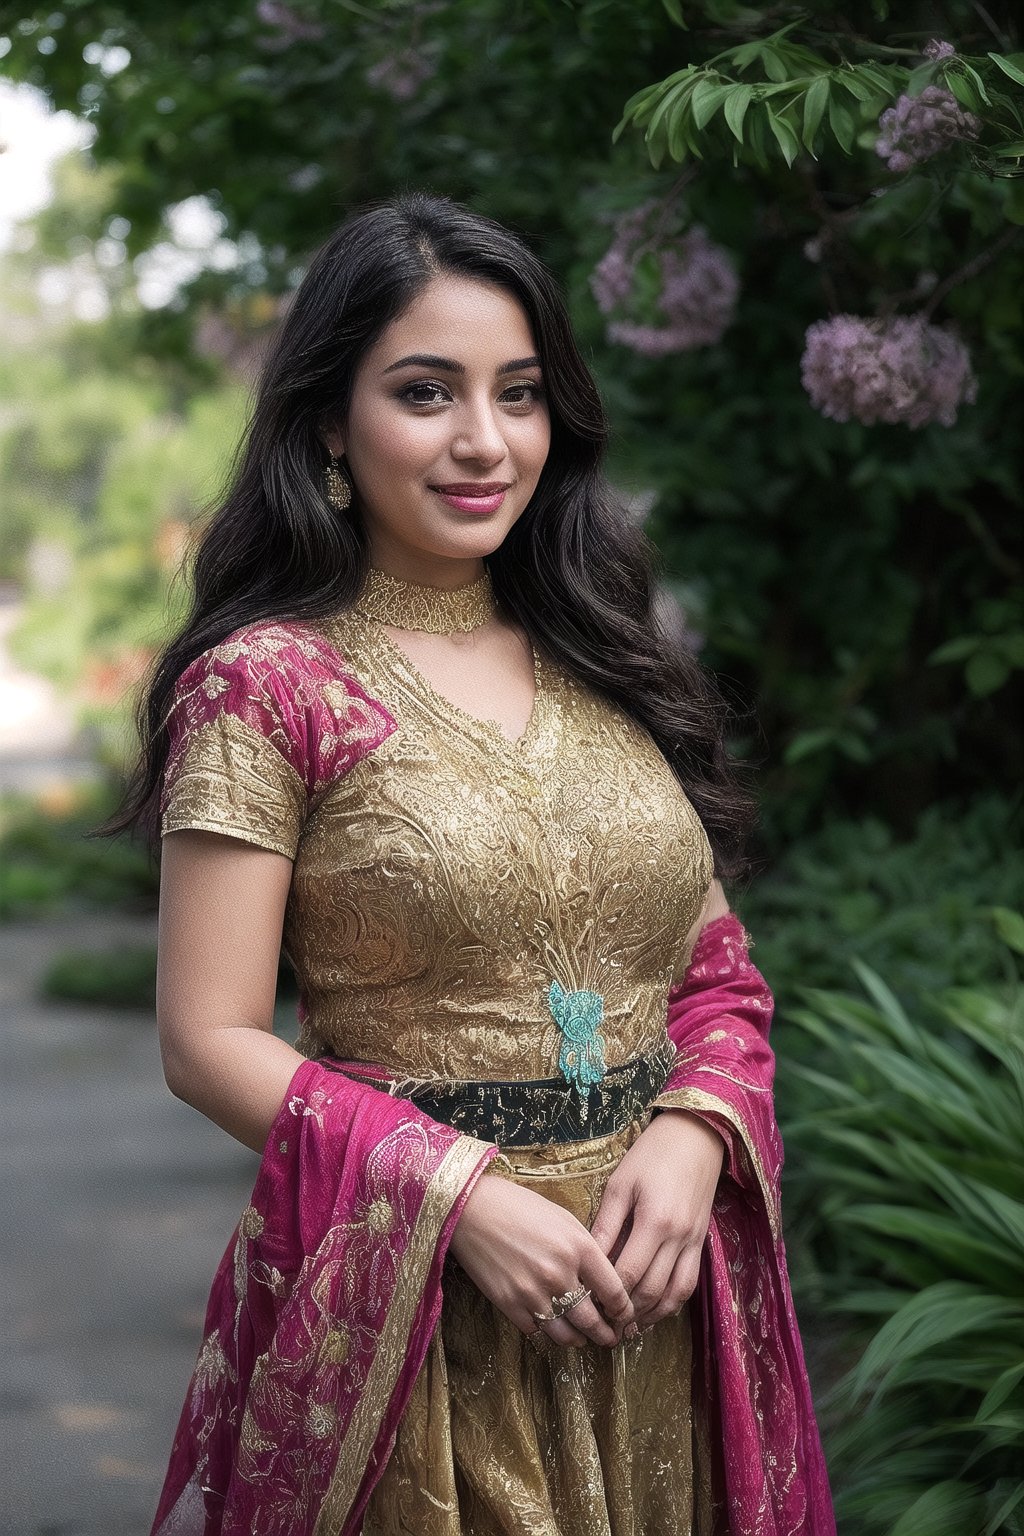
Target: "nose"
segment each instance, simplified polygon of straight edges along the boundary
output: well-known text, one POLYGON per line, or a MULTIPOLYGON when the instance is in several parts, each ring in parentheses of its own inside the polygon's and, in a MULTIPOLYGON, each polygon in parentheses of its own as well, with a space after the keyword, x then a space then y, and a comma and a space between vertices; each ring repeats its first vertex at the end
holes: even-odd
POLYGON ((451 446, 452 459, 461 461, 472 460, 492 469, 508 456, 508 447, 493 405, 489 398, 467 403, 460 417, 451 446))

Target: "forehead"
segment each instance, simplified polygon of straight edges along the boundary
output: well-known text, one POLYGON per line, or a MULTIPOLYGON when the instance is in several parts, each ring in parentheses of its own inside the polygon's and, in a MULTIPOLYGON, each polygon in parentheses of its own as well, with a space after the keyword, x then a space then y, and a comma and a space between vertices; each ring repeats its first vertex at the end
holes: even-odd
POLYGON ((405 312, 392 321, 373 347, 367 360, 384 368, 404 354, 419 352, 439 353, 468 365, 486 367, 536 352, 535 338, 526 312, 516 296, 497 285, 466 277, 445 274, 433 277, 405 312))

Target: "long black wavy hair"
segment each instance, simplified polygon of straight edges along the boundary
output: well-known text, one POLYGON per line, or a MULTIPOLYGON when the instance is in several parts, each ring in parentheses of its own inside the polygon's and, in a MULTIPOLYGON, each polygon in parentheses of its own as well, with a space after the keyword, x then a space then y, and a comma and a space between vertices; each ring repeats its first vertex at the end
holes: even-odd
POLYGON ((720 876, 738 875, 753 807, 725 750, 728 709, 714 681, 658 618, 659 553, 613 497, 601 469, 609 429, 598 390, 577 346, 559 286, 536 254, 509 229, 444 197, 416 191, 366 205, 347 218, 314 255, 265 360, 226 491, 193 550, 191 609, 184 626, 155 660, 135 713, 141 751, 116 812, 97 832, 98 836, 142 829, 154 850, 159 846, 159 792, 168 749, 167 718, 177 677, 193 659, 243 625, 265 619, 317 621, 353 604, 367 575, 368 547, 355 502, 343 515, 325 501, 322 476, 329 457, 321 434, 326 421, 344 421, 357 367, 365 352, 437 274, 457 274, 497 285, 517 298, 528 316, 541 360, 551 422, 550 450, 533 497, 504 540, 486 561, 500 609, 570 673, 617 704, 650 733, 676 774, 706 828, 720 876))

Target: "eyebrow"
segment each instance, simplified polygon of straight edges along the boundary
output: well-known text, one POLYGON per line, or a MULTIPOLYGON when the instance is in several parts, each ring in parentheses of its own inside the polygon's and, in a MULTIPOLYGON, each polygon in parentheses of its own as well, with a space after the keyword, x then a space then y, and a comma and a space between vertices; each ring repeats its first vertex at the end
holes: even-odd
MULTIPOLYGON (((432 354, 411 354, 386 367, 382 372, 387 373, 409 365, 423 366, 460 375, 465 374, 466 370, 464 365, 456 361, 432 354)), ((540 357, 532 356, 503 363, 496 371, 499 376, 532 368, 541 368, 540 357)))

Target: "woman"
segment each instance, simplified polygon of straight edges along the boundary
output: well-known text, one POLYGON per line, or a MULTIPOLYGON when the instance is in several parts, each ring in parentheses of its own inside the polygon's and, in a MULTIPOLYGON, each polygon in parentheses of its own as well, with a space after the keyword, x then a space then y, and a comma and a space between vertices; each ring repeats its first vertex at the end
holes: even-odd
POLYGON ((509 231, 444 199, 410 194, 353 215, 314 257, 265 365, 234 483, 198 547, 192 617, 162 658, 141 716, 144 752, 120 825, 141 822, 163 834, 157 1019, 168 1086, 262 1156, 255 1187, 219 1269, 153 1532, 455 1536, 655 1536, 831 1532, 834 1528, 778 1228, 779 1143, 771 1106, 770 998, 715 876, 735 870, 747 808, 724 758, 721 707, 708 679, 652 617, 652 549, 611 499, 600 472, 606 422, 551 275, 509 231), (297 1049, 271 1033, 281 939, 301 986, 297 1049))

